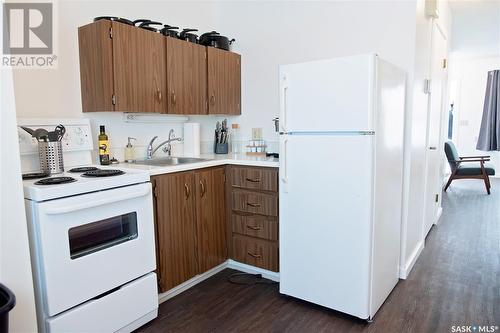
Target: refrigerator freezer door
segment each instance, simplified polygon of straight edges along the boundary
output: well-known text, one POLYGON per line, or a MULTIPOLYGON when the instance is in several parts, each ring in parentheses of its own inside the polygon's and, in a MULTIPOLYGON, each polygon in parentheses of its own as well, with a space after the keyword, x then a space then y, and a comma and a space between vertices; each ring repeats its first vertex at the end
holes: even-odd
POLYGON ((374 79, 376 55, 371 54, 304 63, 280 66, 280 132, 317 132, 340 131, 373 131, 373 104, 374 79))
POLYGON ((280 292, 365 319, 369 317, 369 301, 371 233, 372 228, 373 152, 374 136, 352 135, 337 135, 281 135, 280 177, 280 292))

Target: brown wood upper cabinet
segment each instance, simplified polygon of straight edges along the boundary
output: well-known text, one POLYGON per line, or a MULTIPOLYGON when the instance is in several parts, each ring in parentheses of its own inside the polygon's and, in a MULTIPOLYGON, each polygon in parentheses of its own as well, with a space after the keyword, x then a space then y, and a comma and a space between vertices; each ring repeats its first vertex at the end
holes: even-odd
POLYGON ((174 114, 241 114, 241 84, 240 55, 227 51, 203 46, 172 38, 122 23, 101 20, 78 28, 82 106, 83 112, 104 111, 163 113, 174 114))
POLYGON ((192 43, 168 37, 164 37, 167 41, 167 59, 168 103, 168 114, 207 114, 207 96, 206 92, 207 86, 207 62, 206 47, 192 43))
POLYGON ((161 175, 153 177, 155 197, 155 215, 157 259, 157 268, 160 292, 164 292, 224 262, 228 257, 227 232, 225 209, 225 167, 217 167, 206 169, 161 175))
POLYGON ((207 48, 208 76, 208 114, 226 114, 237 115, 241 114, 241 56, 238 54, 210 47, 207 48))
POLYGON ((142 112, 166 112, 166 103, 165 98, 167 91, 165 38, 161 35, 121 23, 102 20, 79 28, 80 73, 81 81, 82 107, 84 112, 101 111, 142 112))

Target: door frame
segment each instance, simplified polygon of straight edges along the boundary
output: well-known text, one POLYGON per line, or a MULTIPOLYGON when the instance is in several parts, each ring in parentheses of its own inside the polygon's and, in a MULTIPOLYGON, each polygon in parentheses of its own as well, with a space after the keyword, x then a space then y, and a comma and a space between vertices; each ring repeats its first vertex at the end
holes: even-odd
MULTIPOLYGON (((429 56, 429 75, 432 79, 433 74, 432 71, 432 61, 436 50, 433 48, 433 44, 435 37, 435 31, 439 32, 443 38, 446 44, 446 53, 447 65, 443 79, 441 88, 440 115, 438 150, 440 150, 444 145, 443 129, 444 127, 443 121, 445 114, 446 106, 448 98, 448 82, 449 44, 447 36, 437 20, 433 20, 431 34, 431 50, 429 56), (437 30, 433 29, 435 25, 437 30)), ((425 159, 424 199, 422 223, 421 233, 422 232, 421 238, 424 243, 427 235, 426 224, 427 200, 427 186, 429 181, 428 177, 429 159, 429 149, 430 115, 432 108, 430 95, 428 95, 427 109, 426 132, 425 159)), ((442 208, 441 204, 442 200, 442 195, 439 194, 435 218, 433 225, 437 225, 442 214, 442 208)), ((443 169, 444 158, 441 158, 439 163, 440 177, 443 169)))

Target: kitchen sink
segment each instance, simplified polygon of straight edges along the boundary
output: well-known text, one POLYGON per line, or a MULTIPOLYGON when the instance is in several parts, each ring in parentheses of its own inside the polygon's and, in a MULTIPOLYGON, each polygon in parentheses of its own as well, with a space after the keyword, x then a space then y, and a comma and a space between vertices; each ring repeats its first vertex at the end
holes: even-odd
POLYGON ((210 159, 201 158, 181 157, 169 157, 165 158, 157 158, 142 160, 138 160, 134 162, 137 164, 143 165, 158 166, 172 166, 179 165, 209 161, 210 159))

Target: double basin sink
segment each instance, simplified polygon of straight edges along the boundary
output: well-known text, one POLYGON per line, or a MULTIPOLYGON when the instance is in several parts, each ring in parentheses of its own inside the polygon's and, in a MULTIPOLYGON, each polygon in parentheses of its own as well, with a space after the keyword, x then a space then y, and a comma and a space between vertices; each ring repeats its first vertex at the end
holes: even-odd
POLYGON ((139 160, 135 161, 135 164, 153 166, 172 166, 188 164, 209 161, 210 159, 199 158, 183 157, 167 157, 165 158, 155 158, 143 160, 139 160))

